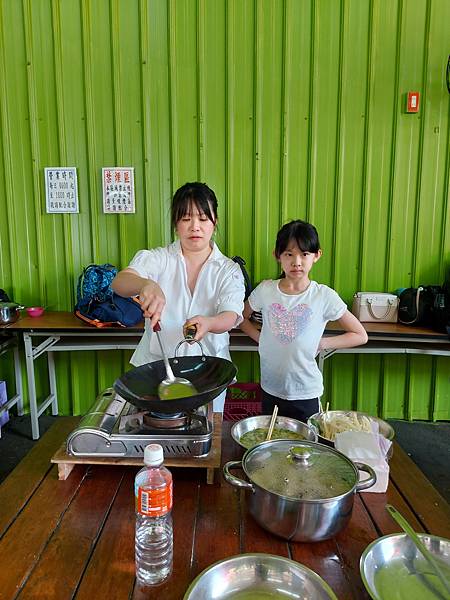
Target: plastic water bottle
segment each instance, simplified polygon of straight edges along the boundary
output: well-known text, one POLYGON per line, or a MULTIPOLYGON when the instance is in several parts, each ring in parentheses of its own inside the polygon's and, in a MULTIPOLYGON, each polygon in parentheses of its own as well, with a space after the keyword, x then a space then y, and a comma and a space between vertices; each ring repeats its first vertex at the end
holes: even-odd
POLYGON ((157 584, 161 582, 169 576, 172 570, 173 556, 173 533, 171 513, 173 498, 172 476, 169 470, 163 466, 163 448, 158 444, 149 444, 144 451, 144 466, 137 474, 135 480, 135 499, 136 515, 135 548, 136 575, 138 583, 145 586, 157 584))

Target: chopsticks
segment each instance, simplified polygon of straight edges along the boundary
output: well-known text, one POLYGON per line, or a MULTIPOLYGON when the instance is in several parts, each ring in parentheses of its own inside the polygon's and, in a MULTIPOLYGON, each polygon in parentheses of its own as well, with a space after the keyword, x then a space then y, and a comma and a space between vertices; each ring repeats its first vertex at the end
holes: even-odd
POLYGON ((270 440, 272 435, 275 423, 278 411, 278 407, 279 406, 275 405, 273 411, 268 431, 266 439, 266 442, 270 440))

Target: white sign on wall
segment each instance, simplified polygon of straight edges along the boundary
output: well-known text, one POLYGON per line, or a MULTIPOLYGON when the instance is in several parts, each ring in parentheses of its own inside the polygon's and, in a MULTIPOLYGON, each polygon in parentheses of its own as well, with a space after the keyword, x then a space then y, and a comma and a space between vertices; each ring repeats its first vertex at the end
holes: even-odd
POLYGON ((116 167, 112 168, 102 168, 103 194, 103 209, 104 213, 113 213, 117 214, 130 213, 135 213, 134 182, 134 168, 121 168, 116 167))
POLYGON ((56 168, 51 167, 44 168, 45 178, 46 202, 46 209, 47 213, 79 213, 77 182, 77 176, 76 167, 72 167, 56 168))

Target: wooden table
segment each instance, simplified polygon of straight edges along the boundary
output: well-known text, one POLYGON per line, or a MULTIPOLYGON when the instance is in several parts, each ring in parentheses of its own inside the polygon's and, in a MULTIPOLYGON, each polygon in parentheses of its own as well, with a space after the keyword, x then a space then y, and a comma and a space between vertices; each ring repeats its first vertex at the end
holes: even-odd
MULTIPOLYGON (((132 467, 77 465, 67 480, 59 482, 56 467, 49 460, 75 425, 77 418, 61 417, 34 447, 0 487, 0 552, 2 567, 0 599, 90 600, 137 599, 180 600, 192 579, 207 566, 226 557, 245 552, 262 552, 288 556, 313 569, 327 581, 340 600, 368 600, 359 573, 359 559, 366 546, 379 536, 400 530, 384 509, 386 502, 394 504, 418 531, 424 531, 450 538, 450 507, 397 444, 391 462, 391 482, 386 494, 363 493, 356 495, 352 518, 346 529, 333 539, 313 544, 289 543, 270 534, 258 526, 247 513, 244 493, 232 487, 217 475, 215 485, 207 485, 204 476, 199 470, 184 468, 174 469, 174 568, 171 578, 159 587, 140 589, 134 583, 134 512, 133 481, 137 469, 132 467)), ((230 423, 223 423, 222 461, 236 459, 242 452, 229 436, 230 423)))
MULTIPOLYGON (((100 329, 90 326, 79 319, 71 312, 57 311, 44 313, 41 317, 35 318, 24 316, 14 323, 0 327, 8 332, 23 337, 24 345, 33 440, 39 438, 39 417, 50 405, 53 415, 58 415, 58 406, 56 376, 54 353, 60 351, 81 351, 104 350, 135 349, 142 335, 144 323, 128 328, 106 327, 100 329), (47 360, 49 387, 50 393, 42 402, 38 402, 36 391, 34 363, 40 356, 46 356, 47 360)), ((406 326, 401 324, 383 323, 363 323, 370 339, 366 345, 345 349, 322 351, 318 358, 319 367, 322 371, 324 360, 336 353, 371 353, 382 354, 391 353, 422 354, 444 356, 450 356, 450 341, 447 335, 427 328, 406 326)), ((231 330, 230 335, 230 351, 258 351, 258 345, 240 330, 231 330)), ((341 332, 338 323, 328 323, 324 335, 333 335, 341 332)))

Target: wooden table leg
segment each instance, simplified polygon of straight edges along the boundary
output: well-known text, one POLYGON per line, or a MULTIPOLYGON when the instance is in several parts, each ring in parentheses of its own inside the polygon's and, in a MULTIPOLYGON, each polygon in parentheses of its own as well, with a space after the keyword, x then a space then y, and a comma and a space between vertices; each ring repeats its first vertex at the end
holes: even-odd
POLYGON ((215 469, 213 468, 207 468, 207 484, 212 484, 214 483, 214 479, 215 469))
POLYGON ((66 480, 69 476, 73 469, 75 465, 74 463, 58 463, 58 479, 61 480, 66 480))

